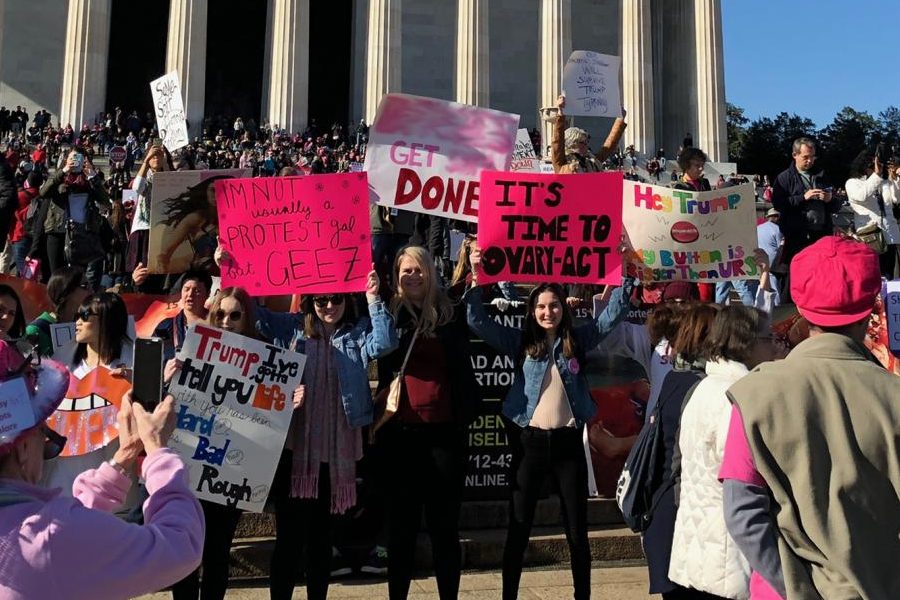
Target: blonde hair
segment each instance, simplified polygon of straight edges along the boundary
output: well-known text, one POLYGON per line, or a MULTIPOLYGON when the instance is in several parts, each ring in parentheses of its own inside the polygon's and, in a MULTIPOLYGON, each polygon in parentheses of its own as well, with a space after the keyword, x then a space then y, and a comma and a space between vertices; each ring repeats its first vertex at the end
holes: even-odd
POLYGON ((412 317, 421 334, 432 336, 436 328, 449 322, 453 316, 453 306, 448 296, 439 286, 437 273, 432 256, 426 249, 419 246, 408 246, 398 252, 394 264, 394 280, 396 284, 396 290, 390 301, 390 310, 396 320, 401 308, 405 307, 412 317), (404 257, 408 257, 415 261, 421 270, 423 276, 425 291, 420 314, 418 314, 410 300, 404 296, 399 274, 401 261, 404 257))
POLYGON ((450 285, 451 287, 463 282, 471 271, 470 256, 473 249, 477 247, 476 240, 473 236, 467 235, 464 239, 459 249, 457 263, 453 273, 450 285))
POLYGON ((256 327, 255 304, 251 297, 246 290, 240 287, 227 287, 219 290, 212 302, 208 314, 207 321, 209 325, 219 328, 220 324, 216 322, 216 312, 220 310, 222 301, 226 298, 232 297, 238 301, 242 308, 243 313, 242 326, 242 330, 235 332, 241 335, 256 339, 261 339, 256 327))

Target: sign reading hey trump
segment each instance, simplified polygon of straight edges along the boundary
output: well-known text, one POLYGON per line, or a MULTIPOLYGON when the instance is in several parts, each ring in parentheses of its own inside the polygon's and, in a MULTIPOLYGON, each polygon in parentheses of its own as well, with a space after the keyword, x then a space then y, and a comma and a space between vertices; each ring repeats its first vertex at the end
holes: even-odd
POLYGON ((623 215, 624 225, 633 253, 629 274, 646 282, 680 280, 702 282, 715 282, 736 279, 759 278, 759 271, 753 253, 757 244, 754 191, 750 184, 706 192, 680 190, 640 183, 626 182, 623 195, 623 215))
POLYGON ((494 110, 465 105, 447 101, 404 94, 388 94, 382 99, 374 122, 371 128, 365 163, 372 203, 393 208, 475 222, 478 216, 479 178, 483 170, 505 170, 509 165, 516 138, 519 116, 494 110))
POLYGON ((482 200, 479 218, 478 244, 482 251, 482 262, 478 283, 552 281, 564 283, 619 283, 621 276, 621 257, 617 251, 621 236, 623 176, 621 172, 557 175, 503 172, 484 172, 481 179, 482 200))

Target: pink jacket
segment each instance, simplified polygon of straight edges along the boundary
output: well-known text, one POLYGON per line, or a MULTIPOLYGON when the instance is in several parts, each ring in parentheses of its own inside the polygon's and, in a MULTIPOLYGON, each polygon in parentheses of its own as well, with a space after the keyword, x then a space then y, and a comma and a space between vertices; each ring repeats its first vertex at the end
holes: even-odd
POLYGON ((59 489, 49 490, 10 480, 0 480, 0 600, 19 600, 43 598, 91 599, 124 599, 156 591, 183 578, 200 564, 204 538, 204 518, 199 504, 188 486, 186 466, 171 449, 160 449, 150 454, 143 463, 143 474, 150 497, 143 506, 145 525, 141 526, 124 522, 108 512, 122 503, 130 486, 130 480, 106 463, 79 476, 73 486, 74 498, 59 497, 59 489))

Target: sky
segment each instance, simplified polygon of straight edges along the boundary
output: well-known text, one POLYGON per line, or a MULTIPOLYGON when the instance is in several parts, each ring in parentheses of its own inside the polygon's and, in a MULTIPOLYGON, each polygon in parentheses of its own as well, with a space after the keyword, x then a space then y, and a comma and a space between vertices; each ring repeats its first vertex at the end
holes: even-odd
POLYGON ((727 101, 745 109, 745 115, 751 119, 766 116, 772 117, 783 111, 812 119, 819 128, 826 126, 844 106, 867 111, 874 116, 889 105, 900 106, 900 60, 890 58, 900 46, 900 2, 891 0, 722 0, 726 90, 727 101))

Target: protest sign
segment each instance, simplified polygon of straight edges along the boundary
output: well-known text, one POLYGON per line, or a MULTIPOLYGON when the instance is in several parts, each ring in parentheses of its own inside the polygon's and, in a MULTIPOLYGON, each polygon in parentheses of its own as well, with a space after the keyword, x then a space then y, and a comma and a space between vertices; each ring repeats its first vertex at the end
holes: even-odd
POLYGON ((481 182, 481 204, 477 242, 482 251, 482 263, 479 275, 479 284, 501 281, 524 282, 553 281, 563 283, 607 283, 618 284, 621 280, 621 257, 617 250, 621 239, 622 213, 621 192, 624 180, 621 172, 558 175, 499 172, 483 172, 481 182))
POLYGON ((270 295, 292 293, 336 293, 365 291, 368 271, 372 269, 368 193, 365 173, 265 178, 220 181, 216 184, 223 243, 231 256, 222 266, 223 286, 241 285, 254 295, 270 295))
POLYGON ((885 281, 883 284, 883 289, 882 293, 886 319, 889 344, 890 351, 896 355, 900 355, 900 282, 894 281, 885 281))
POLYGON ((365 161, 365 169, 368 174, 372 202, 393 208, 475 222, 478 214, 479 177, 482 170, 507 170, 514 146, 519 119, 518 115, 446 101, 403 94, 388 94, 381 100, 370 134, 365 161))
POLYGON ((150 83, 152 98, 157 121, 157 127, 164 145, 171 152, 187 145, 189 140, 179 78, 177 71, 172 71, 150 83))
POLYGON ((190 485, 198 498, 253 512, 261 512, 264 507, 293 413, 292 396, 302 377, 306 356, 233 333, 197 324, 188 329, 179 358, 184 363, 170 384, 169 393, 175 397, 177 422, 168 445, 181 455, 188 467, 190 485))
POLYGON ((621 58, 590 51, 573 51, 564 67, 563 82, 563 93, 566 97, 565 115, 573 116, 621 117, 622 103, 619 81, 619 74, 621 66, 621 58))
POLYGON ((251 176, 251 169, 228 169, 224 170, 184 171, 163 171, 154 174, 150 212, 149 262, 147 266, 151 273, 181 273, 190 269, 212 270, 215 266, 213 256, 218 243, 218 210, 216 204, 214 183, 218 180, 251 176))
POLYGON ((70 383, 64 399, 58 408, 46 421, 50 427, 68 439, 61 456, 77 456, 89 453, 104 447, 118 437, 117 416, 122 397, 132 386, 124 377, 114 377, 109 369, 99 365, 80 379, 70 372, 70 383))
POLYGON ((10 440, 19 433, 35 426, 35 417, 31 402, 31 396, 28 391, 23 377, 17 377, 0 383, 0 440, 10 440))
POLYGON ((687 191, 629 181, 623 189, 623 222, 633 253, 628 274, 645 282, 683 280, 702 282, 715 282, 736 279, 759 278, 759 272, 753 252, 757 244, 754 189, 750 184, 706 192, 687 191))
POLYGON ((509 171, 518 172, 540 172, 540 162, 535 153, 531 139, 527 129, 518 129, 515 146, 509 171))

